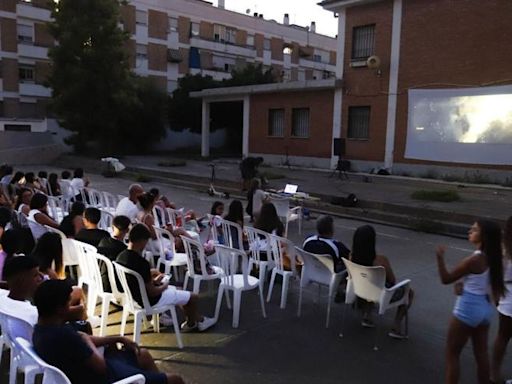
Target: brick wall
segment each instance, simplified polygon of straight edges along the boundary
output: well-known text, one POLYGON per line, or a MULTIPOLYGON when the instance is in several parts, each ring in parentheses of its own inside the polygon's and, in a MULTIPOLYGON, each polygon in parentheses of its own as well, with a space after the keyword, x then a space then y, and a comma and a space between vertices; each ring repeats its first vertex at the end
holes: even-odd
POLYGON ((249 141, 250 145, 249 152, 267 154, 286 154, 286 148, 290 156, 299 156, 328 158, 331 156, 332 134, 333 99, 334 95, 333 91, 325 91, 295 92, 257 95, 251 96, 250 124, 249 141), (310 108, 309 138, 295 138, 291 136, 292 130, 292 108, 310 108), (284 137, 269 137, 268 132, 268 123, 269 109, 280 109, 285 109, 285 124, 284 137))

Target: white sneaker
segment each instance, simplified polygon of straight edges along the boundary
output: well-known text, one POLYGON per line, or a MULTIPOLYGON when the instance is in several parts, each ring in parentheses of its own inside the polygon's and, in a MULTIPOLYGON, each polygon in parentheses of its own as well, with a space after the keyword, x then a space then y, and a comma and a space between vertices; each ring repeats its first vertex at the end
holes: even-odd
POLYGON ((206 330, 216 324, 216 320, 214 318, 204 317, 203 316, 203 320, 200 322, 198 322, 198 330, 201 332, 206 330))
POLYGON ((159 321, 162 326, 168 327, 173 326, 173 320, 171 315, 165 312, 159 316, 159 321))

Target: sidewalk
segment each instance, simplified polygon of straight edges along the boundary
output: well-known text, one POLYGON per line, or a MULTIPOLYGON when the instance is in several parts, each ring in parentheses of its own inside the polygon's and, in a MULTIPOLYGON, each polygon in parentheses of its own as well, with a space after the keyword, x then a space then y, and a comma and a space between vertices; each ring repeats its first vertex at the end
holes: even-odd
MULTIPOLYGON (((285 176, 280 179, 269 180, 270 186, 281 189, 288 183, 297 184, 300 191, 321 198, 321 203, 304 203, 313 209, 365 219, 391 223, 439 233, 465 234, 466 228, 477 218, 483 217, 496 220, 502 223, 512 214, 512 189, 499 186, 485 186, 446 182, 435 180, 408 178, 403 177, 356 174, 349 173, 349 180, 341 180, 336 177, 329 178, 330 173, 323 170, 290 169, 279 167, 263 168, 262 171, 285 176), (446 203, 415 200, 411 198, 411 194, 419 190, 438 191, 455 190, 461 197, 460 201, 446 203), (346 208, 329 204, 333 197, 344 197, 353 192, 359 199, 358 208, 346 208)), ((188 185, 205 191, 210 182, 211 168, 208 161, 187 160, 184 166, 165 167, 157 164, 174 160, 163 156, 129 156, 121 160, 127 167, 125 177, 143 175, 156 180, 188 185)), ((240 174, 237 160, 215 160, 216 178, 216 185, 219 189, 229 191, 233 195, 240 195, 240 174)), ((68 156, 57 162, 61 166, 84 166, 83 159, 68 156)), ((103 166, 99 161, 87 160, 85 168, 92 172, 95 163, 103 166)))

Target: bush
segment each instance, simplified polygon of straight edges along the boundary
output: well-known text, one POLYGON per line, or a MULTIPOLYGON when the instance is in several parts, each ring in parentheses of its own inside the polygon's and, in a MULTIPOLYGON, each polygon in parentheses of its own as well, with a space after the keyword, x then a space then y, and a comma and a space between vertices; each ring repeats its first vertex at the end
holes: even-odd
POLYGON ((151 178, 146 175, 139 173, 135 175, 135 181, 137 182, 146 183, 151 182, 151 178))
POLYGON ((447 190, 417 190, 411 194, 411 198, 417 200, 431 201, 442 202, 448 202, 459 201, 461 198, 457 191, 447 190))

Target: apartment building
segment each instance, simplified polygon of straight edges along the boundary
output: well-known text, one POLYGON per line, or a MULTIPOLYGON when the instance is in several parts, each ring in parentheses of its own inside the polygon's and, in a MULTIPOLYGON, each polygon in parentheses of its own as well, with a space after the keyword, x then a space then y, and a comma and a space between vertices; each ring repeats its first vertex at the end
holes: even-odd
MULTIPOLYGON (((282 22, 265 19, 264 15, 247 15, 226 10, 222 0, 216 8, 209 2, 198 0, 133 0, 121 8, 121 26, 131 34, 128 46, 132 67, 137 74, 153 78, 161 88, 171 92, 176 89, 178 79, 187 74, 201 73, 219 79, 229 77, 232 69, 241 67, 247 63, 262 63, 265 67, 272 68, 276 76, 283 81, 330 78, 334 75, 336 59, 336 39, 315 33, 314 23, 308 28, 290 25, 288 16, 283 15, 282 22)), ((45 119, 46 106, 52 91, 43 85, 49 69, 48 50, 54 43, 45 26, 51 17, 46 0, 1 0, 0 8, 0 119, 45 119)), ((45 130, 45 124, 31 122, 28 129, 26 124, 0 124, 0 130, 45 130)))

